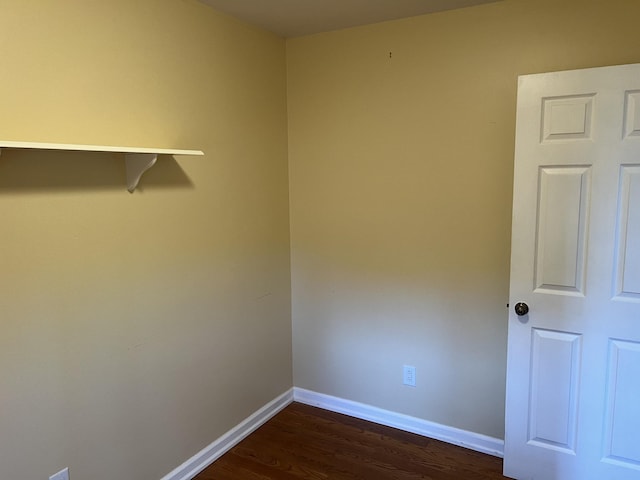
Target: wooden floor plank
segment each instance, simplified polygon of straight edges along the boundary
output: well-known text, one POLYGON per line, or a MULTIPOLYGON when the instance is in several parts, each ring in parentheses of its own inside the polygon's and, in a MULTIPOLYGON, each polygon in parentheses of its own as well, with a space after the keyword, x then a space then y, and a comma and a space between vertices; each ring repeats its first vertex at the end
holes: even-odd
POLYGON ((197 476, 194 480, 444 480, 503 480, 501 459, 410 433, 294 402, 197 476))

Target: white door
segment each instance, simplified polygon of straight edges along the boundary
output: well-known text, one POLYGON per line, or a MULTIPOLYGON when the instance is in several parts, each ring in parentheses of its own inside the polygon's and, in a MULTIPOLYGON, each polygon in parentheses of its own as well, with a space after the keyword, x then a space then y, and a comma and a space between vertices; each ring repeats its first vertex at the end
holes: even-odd
POLYGON ((525 76, 519 79, 517 114, 509 322, 505 455, 504 475, 522 480, 640 480, 640 64, 525 76), (529 313, 519 304, 520 316, 514 311, 518 301, 527 304, 529 313))

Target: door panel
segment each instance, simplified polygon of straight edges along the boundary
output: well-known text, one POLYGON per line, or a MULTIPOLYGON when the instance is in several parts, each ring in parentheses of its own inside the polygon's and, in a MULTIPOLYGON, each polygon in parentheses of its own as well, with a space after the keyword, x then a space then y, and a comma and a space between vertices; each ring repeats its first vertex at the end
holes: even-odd
POLYGON ((530 394, 529 431, 529 445, 534 443, 543 448, 548 448, 574 454, 577 422, 577 390, 580 371, 581 337, 575 334, 537 329, 532 329, 532 368, 530 394))
POLYGON ((543 141, 565 140, 572 139, 587 139, 591 138, 593 100, 596 95, 591 94, 587 95, 577 95, 565 97, 543 98, 543 110, 542 137, 543 141))
POLYGON ((621 172, 619 210, 618 216, 619 220, 616 272, 615 271, 616 286, 614 294, 618 297, 636 299, 640 300, 640 269, 634 267, 640 264, 640 166, 623 166, 621 172))
POLYGON ((640 136, 640 91, 627 91, 625 98, 625 136, 640 136))
POLYGON ((521 480, 639 480, 640 469, 640 65, 622 66, 524 76, 519 79, 514 176, 510 305, 525 301, 530 311, 520 317, 510 308, 509 319, 505 448, 504 475, 521 480))
POLYGON ((589 195, 589 167, 556 167, 541 167, 539 182, 537 249, 536 256, 536 283, 537 291, 545 290, 549 293, 568 294, 582 294, 584 281, 585 243, 585 236, 587 225, 587 210, 589 195))
POLYGON ((640 417, 638 411, 637 400, 634 396, 640 376, 640 343, 612 340, 610 344, 610 362, 609 379, 607 389, 609 393, 605 440, 605 459, 610 462, 617 463, 626 467, 640 470, 640 417))

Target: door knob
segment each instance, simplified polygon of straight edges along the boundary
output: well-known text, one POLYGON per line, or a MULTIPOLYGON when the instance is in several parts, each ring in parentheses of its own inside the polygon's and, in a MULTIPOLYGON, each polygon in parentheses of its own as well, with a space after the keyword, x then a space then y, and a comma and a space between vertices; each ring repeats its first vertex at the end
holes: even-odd
POLYGON ((528 311, 529 313, 529 308, 527 304, 523 302, 517 302, 514 308, 515 312, 518 316, 522 316, 527 315, 528 311))

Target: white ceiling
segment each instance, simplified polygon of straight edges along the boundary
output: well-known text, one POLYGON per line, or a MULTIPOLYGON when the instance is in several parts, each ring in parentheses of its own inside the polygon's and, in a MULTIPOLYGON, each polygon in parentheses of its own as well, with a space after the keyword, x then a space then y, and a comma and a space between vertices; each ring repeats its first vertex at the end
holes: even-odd
POLYGON ((500 0, 200 0, 217 10, 285 37, 292 37, 385 21, 494 2, 500 0))

